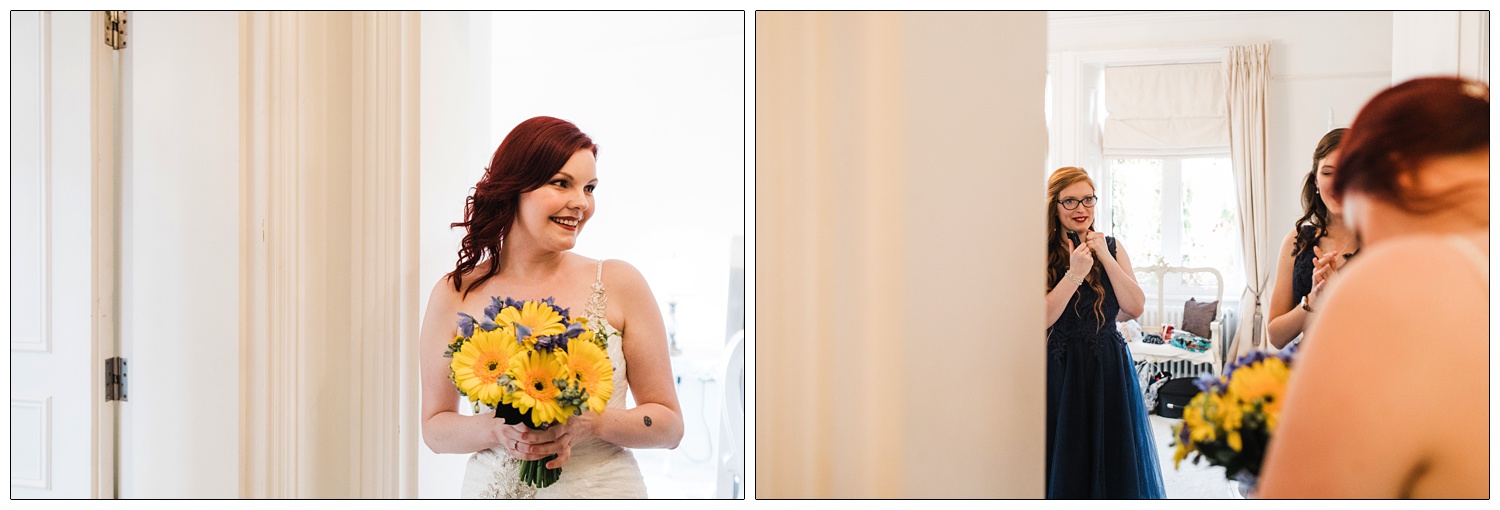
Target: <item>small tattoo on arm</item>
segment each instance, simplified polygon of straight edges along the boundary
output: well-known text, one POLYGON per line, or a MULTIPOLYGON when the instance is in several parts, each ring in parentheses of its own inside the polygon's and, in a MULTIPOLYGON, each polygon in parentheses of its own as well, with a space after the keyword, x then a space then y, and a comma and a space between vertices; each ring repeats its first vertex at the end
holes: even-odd
POLYGON ((644 416, 644 424, 648 427, 652 426, 652 421, 650 417, 648 416, 644 416))

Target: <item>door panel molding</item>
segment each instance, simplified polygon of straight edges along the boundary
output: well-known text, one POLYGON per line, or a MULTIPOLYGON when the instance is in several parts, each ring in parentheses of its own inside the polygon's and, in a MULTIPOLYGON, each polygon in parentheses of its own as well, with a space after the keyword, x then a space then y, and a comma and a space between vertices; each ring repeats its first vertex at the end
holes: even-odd
MULTIPOLYGON (((34 261, 19 257, 23 262, 34 262, 36 271, 13 272, 12 293, 13 298, 12 319, 25 324, 19 331, 13 323, 10 345, 12 351, 51 353, 51 280, 50 275, 51 239, 51 127, 51 14, 43 11, 37 15, 36 39, 16 49, 19 53, 34 49, 34 55, 17 55, 22 58, 36 57, 37 71, 35 112, 25 111, 27 101, 11 102, 19 111, 12 120, 35 121, 34 144, 16 145, 17 153, 12 155, 12 185, 35 183, 35 190, 23 190, 34 202, 12 202, 11 207, 21 206, 34 210, 35 222, 28 222, 30 217, 12 215, 13 226, 23 229, 35 228, 34 261), (38 309, 33 314, 15 310, 16 304, 28 301, 23 294, 29 294, 38 309), (29 174, 30 179, 16 179, 14 172, 29 174), (24 296, 15 296, 19 290, 24 296)), ((16 246, 25 247, 33 243, 21 242, 16 246)), ((14 139, 26 135, 24 128, 14 139)), ((26 231, 20 235, 29 235, 33 232, 26 231)), ((23 143, 34 139, 24 139, 23 143)))
POLYGON ((10 411, 12 429, 11 442, 12 451, 11 470, 11 486, 16 487, 27 487, 48 490, 52 487, 51 449, 52 396, 38 398, 12 397, 10 411))

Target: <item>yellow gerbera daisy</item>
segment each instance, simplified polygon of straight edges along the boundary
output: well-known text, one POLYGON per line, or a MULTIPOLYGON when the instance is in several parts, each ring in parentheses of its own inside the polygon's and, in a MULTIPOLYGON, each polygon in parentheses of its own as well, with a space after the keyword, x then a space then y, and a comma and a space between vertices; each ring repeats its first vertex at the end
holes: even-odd
POLYGON ((476 401, 492 407, 502 403, 506 394, 504 386, 498 382, 499 377, 506 374, 521 357, 523 350, 510 334, 498 329, 491 331, 476 331, 472 339, 464 343, 461 349, 453 355, 450 366, 455 384, 468 398, 471 402, 476 401))
POLYGON ((529 346, 534 345, 536 337, 563 334, 567 329, 563 317, 553 306, 543 302, 534 300, 527 300, 520 307, 510 306, 501 309, 495 319, 496 324, 508 329, 514 328, 517 335, 529 346))
POLYGON ((592 342, 592 338, 585 339, 583 335, 592 335, 589 331, 569 343, 566 351, 561 353, 562 362, 570 374, 578 381, 581 388, 588 396, 586 406, 596 412, 602 412, 612 394, 614 373, 611 362, 604 350, 592 342))
POLYGON ((583 328, 582 332, 577 337, 569 341, 582 341, 594 343, 602 348, 604 346, 597 341, 599 337, 595 333, 595 328, 588 323, 588 319, 584 317, 577 317, 571 322, 578 324, 583 328))
POLYGON ((565 423, 569 413, 565 412, 556 400, 560 392, 555 381, 570 379, 569 372, 552 352, 542 351, 531 351, 520 357, 512 372, 518 391, 511 396, 510 403, 523 412, 530 412, 533 425, 540 427, 545 423, 556 422, 565 423))
POLYGON ((1239 396, 1247 403, 1258 399, 1279 400, 1284 393, 1289 376, 1289 369, 1279 358, 1271 357, 1247 367, 1242 367, 1234 373, 1233 379, 1229 384, 1229 391, 1239 396))
POLYGON ((1243 401, 1231 390, 1222 395, 1212 395, 1215 413, 1210 417, 1219 427, 1227 431, 1238 431, 1242 425, 1244 410, 1241 406, 1243 401))
POLYGON ((1208 422, 1203 414, 1202 410, 1196 406, 1190 406, 1184 408, 1183 421, 1183 425, 1187 427, 1190 433, 1189 440, 1195 443, 1202 443, 1214 440, 1216 436, 1213 424, 1208 422))
POLYGON ((1172 426, 1173 437, 1177 438, 1176 447, 1174 454, 1174 469, 1180 469, 1180 462, 1185 459, 1191 453, 1196 450, 1192 441, 1183 440, 1183 429, 1188 427, 1188 434, 1192 435, 1192 429, 1185 422, 1172 426))

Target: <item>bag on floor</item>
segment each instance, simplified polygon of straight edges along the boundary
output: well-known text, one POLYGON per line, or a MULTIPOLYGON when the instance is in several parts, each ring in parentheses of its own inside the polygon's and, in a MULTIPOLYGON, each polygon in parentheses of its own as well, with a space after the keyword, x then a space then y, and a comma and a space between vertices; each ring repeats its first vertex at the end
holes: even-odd
POLYGON ((1182 419, 1183 410, 1199 391, 1195 384, 1193 377, 1171 378, 1157 390, 1157 405, 1154 410, 1157 415, 1165 418, 1182 419))

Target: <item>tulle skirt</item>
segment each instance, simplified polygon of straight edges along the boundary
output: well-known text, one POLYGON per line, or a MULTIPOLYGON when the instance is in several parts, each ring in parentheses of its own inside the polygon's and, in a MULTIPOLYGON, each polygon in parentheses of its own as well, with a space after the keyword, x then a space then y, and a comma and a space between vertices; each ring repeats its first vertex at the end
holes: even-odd
POLYGON ((1157 499, 1165 496, 1156 447, 1128 348, 1112 328, 1093 345, 1085 341, 1075 341, 1063 347, 1064 356, 1049 356, 1047 376, 1047 497, 1065 499, 1157 499))

